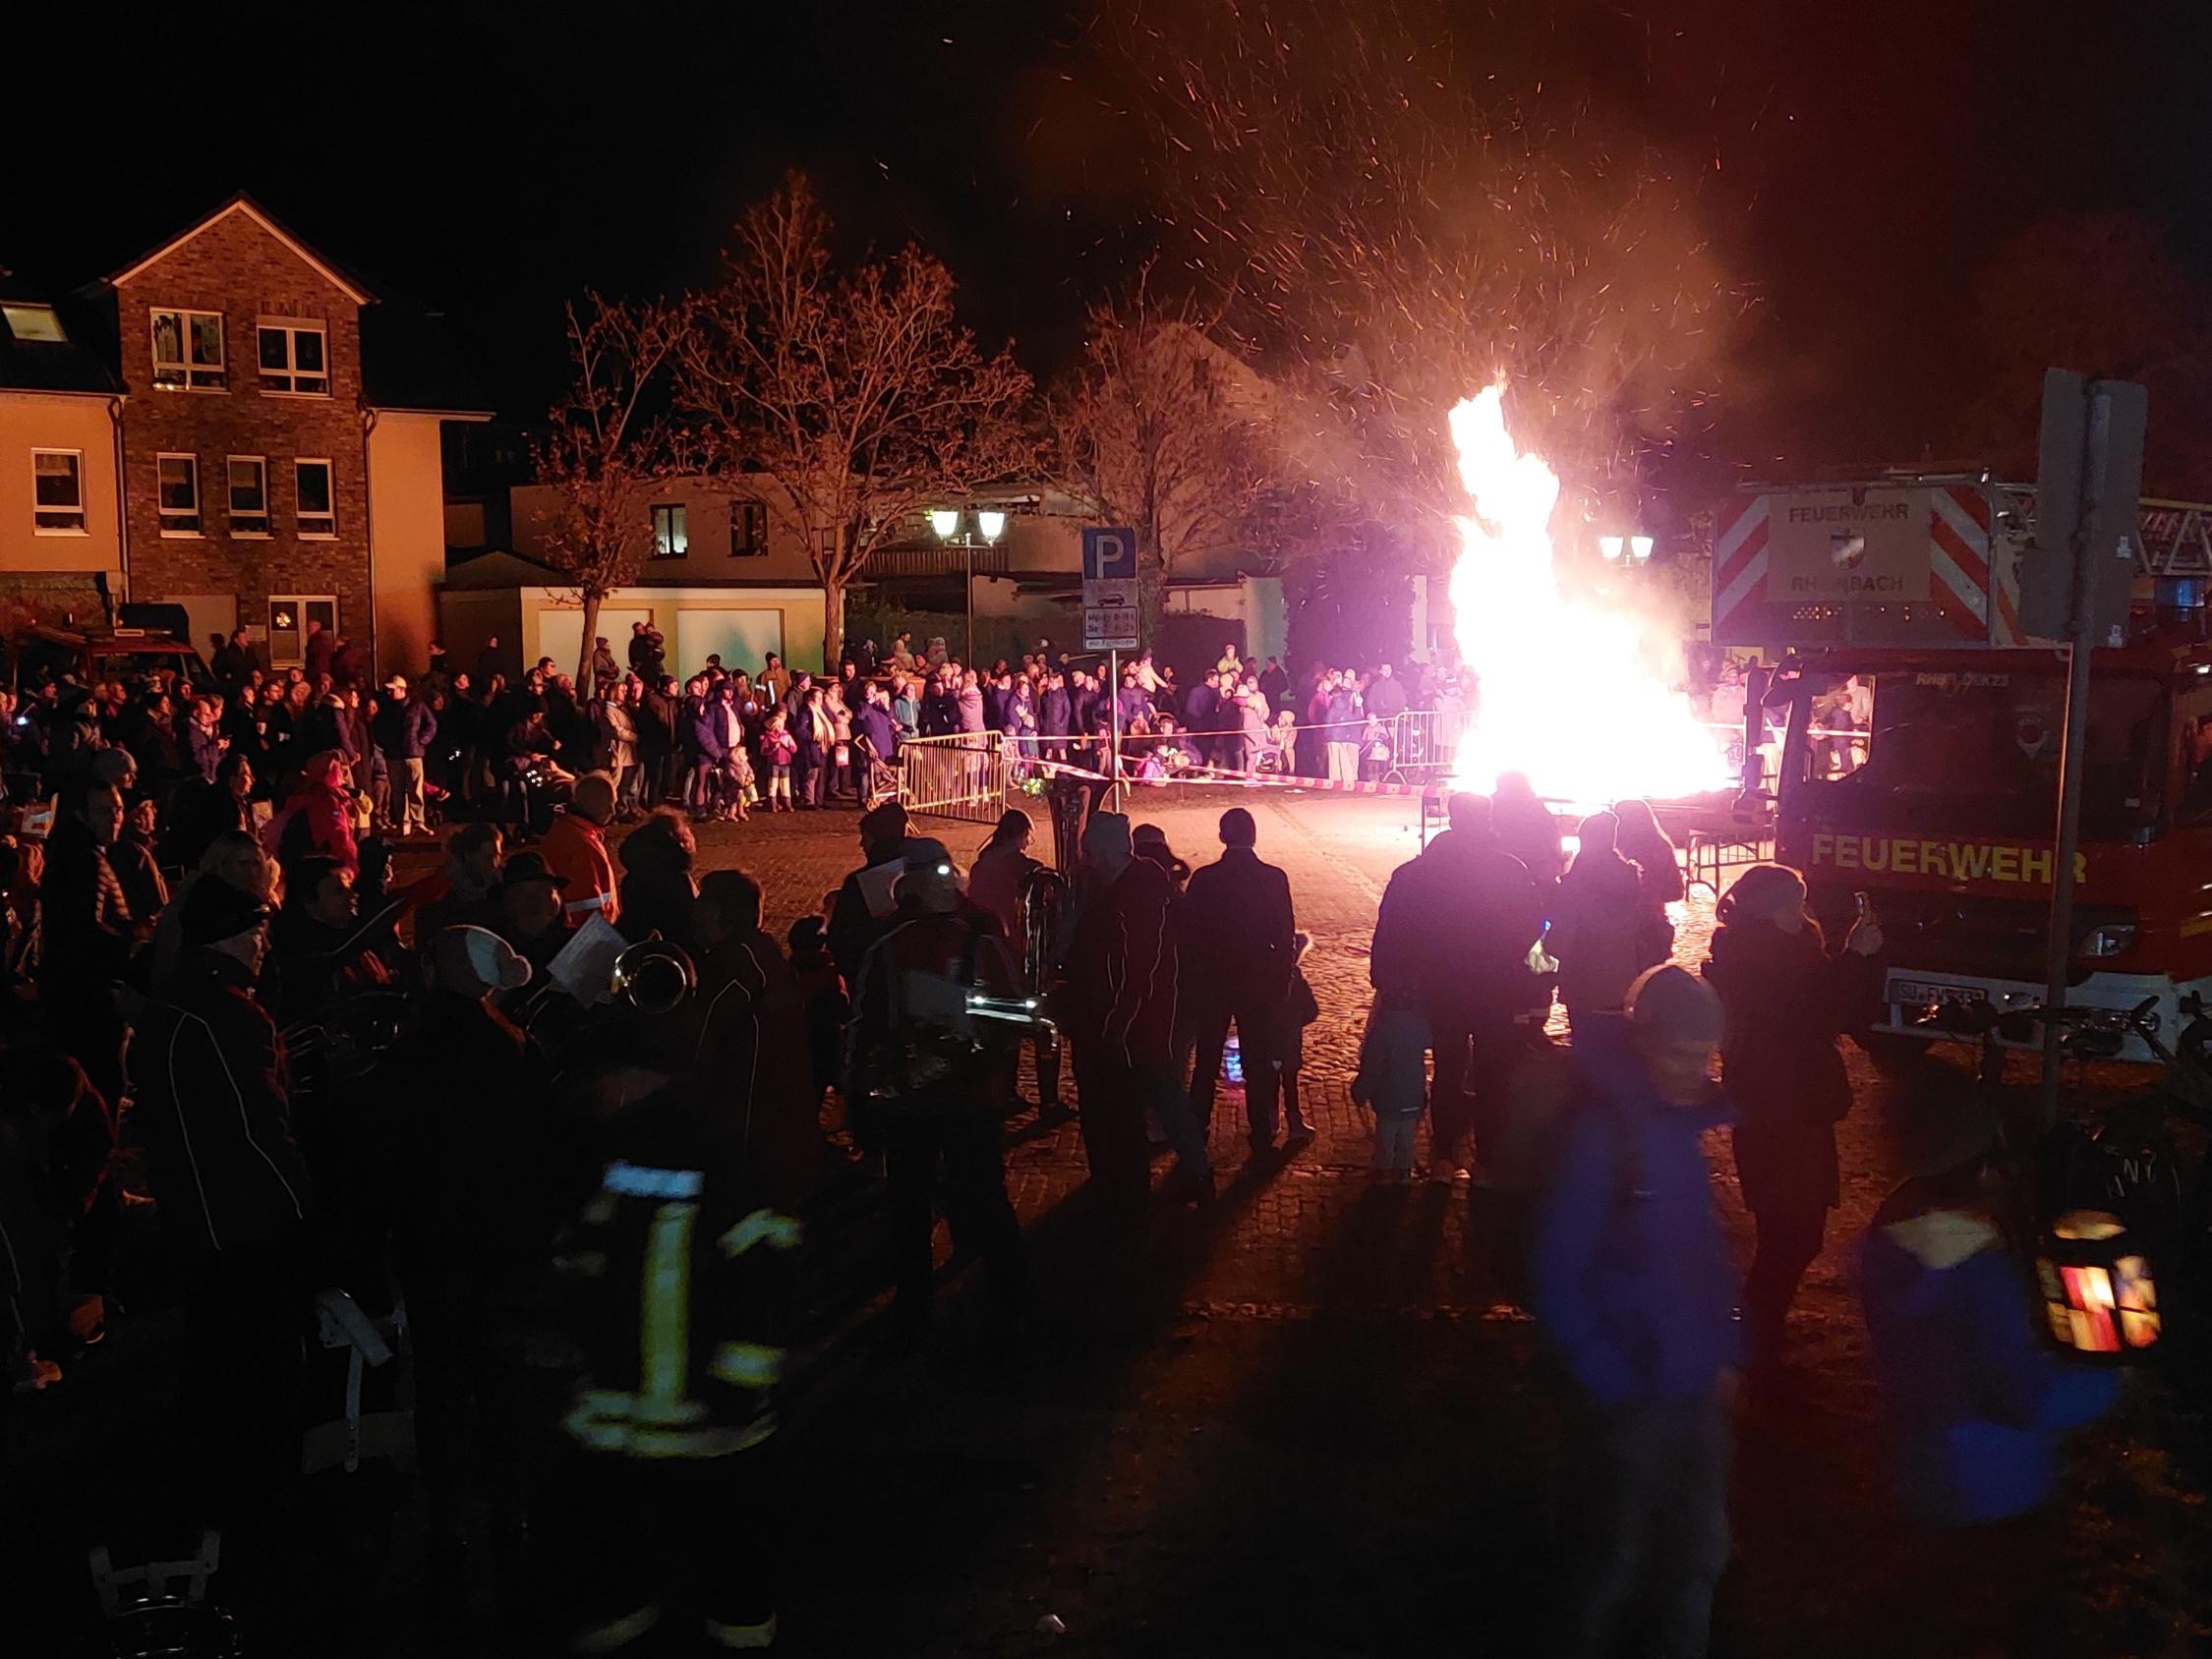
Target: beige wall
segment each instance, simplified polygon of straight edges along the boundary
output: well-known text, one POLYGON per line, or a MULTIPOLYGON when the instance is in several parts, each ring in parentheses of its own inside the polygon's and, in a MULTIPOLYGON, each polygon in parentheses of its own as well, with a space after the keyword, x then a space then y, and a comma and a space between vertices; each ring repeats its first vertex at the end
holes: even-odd
MULTIPOLYGON (((651 507, 660 503, 684 507, 688 549, 683 558, 659 559, 647 554, 644 571, 656 583, 669 584, 735 578, 812 583, 817 577, 797 532, 773 508, 767 515, 769 551, 762 555, 731 556, 731 502, 740 495, 773 502, 778 486, 765 478, 740 486, 701 478, 669 480, 654 487, 639 507, 642 534, 650 530, 651 507)), ((527 558, 552 563, 546 544, 561 519, 559 492, 549 486, 517 486, 511 492, 513 551, 527 558)))
POLYGON ((379 674, 418 674, 427 663, 429 642, 437 635, 436 587, 443 580, 445 557, 440 421, 435 414, 378 411, 368 436, 369 502, 376 664, 379 674))
MULTIPOLYGON (((648 615, 665 636, 669 670, 681 678, 702 669, 709 651, 723 651, 728 667, 756 671, 762 663, 737 658, 730 644, 733 635, 781 640, 780 651, 787 663, 812 664, 822 660, 823 607, 818 590, 797 588, 719 589, 632 588, 613 592, 604 603, 599 632, 608 636, 618 660, 625 665, 630 619, 648 615)), ((580 605, 574 589, 525 588, 520 590, 520 661, 527 667, 544 655, 553 655, 561 671, 573 674, 580 636, 580 605)), ((445 601, 449 618, 457 594, 448 592, 445 601)))
POLYGON ((122 599, 121 530, 118 510, 114 429, 105 396, 0 391, 0 572, 108 572, 115 577, 114 592, 122 599), (32 449, 73 449, 80 452, 80 478, 86 512, 85 535, 38 533, 33 524, 32 449))

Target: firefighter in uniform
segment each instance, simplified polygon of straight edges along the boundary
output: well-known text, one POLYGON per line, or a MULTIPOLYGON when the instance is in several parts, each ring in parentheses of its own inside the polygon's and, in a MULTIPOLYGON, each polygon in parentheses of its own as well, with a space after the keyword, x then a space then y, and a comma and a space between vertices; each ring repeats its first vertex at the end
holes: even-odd
POLYGON ((652 1058, 654 1045, 640 1037, 625 1051, 600 1057, 587 1089, 608 1149, 599 1190, 564 1238, 560 1261, 574 1287, 570 1326, 585 1363, 561 1425, 565 1442, 551 1527, 548 1590, 567 1652, 611 1655, 688 1630, 705 1651, 763 1651, 775 1645, 780 1555, 775 1396, 785 1361, 800 1226, 773 1164, 748 1150, 744 1119, 652 1058))
POLYGON ((1012 1090, 1015 1048, 1027 1025, 975 1012, 977 994, 1013 1013, 1023 1005, 1018 969, 993 918, 965 902, 959 874, 941 844, 917 842, 909 845, 894 927, 869 951, 862 965, 848 1028, 846 1098, 866 1105, 865 1118, 884 1149, 896 1269, 895 1317, 911 1332, 928 1323, 933 1278, 933 1201, 942 1169, 943 1205, 956 1249, 981 1257, 990 1298, 1003 1310, 1019 1310, 1025 1294, 1025 1247, 1006 1187, 1000 1131, 1012 1090))

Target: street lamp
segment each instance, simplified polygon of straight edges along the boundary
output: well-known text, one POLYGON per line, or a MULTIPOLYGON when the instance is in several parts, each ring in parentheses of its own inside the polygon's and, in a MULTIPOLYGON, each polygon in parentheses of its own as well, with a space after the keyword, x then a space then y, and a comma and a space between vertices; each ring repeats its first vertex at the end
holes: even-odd
MULTIPOLYGON (((974 667, 972 589, 974 537, 961 531, 963 513, 957 509, 933 509, 927 515, 932 531, 946 543, 960 545, 963 551, 965 618, 965 659, 969 667, 974 667)), ((1007 515, 1003 510, 979 509, 972 514, 984 545, 995 545, 1005 532, 1007 515)))

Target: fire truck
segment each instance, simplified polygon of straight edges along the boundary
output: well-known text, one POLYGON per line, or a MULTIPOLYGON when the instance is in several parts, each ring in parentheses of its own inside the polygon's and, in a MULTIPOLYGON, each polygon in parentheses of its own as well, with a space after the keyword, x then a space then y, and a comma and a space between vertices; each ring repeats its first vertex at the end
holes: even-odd
MULTIPOLYGON (((1749 488, 1716 517, 1714 639, 1783 653, 1747 722, 1752 743, 1782 730, 1774 799, 1775 857, 1805 872, 1813 911, 1837 938, 1864 902, 1880 919, 1887 939, 1886 1008, 1869 1047, 1942 1034, 1928 1013, 1950 1001, 2020 1006, 2042 1001, 2066 668, 2064 650, 2021 633, 2017 611, 2019 562, 2032 556, 2033 491, 1976 475, 1895 475, 1857 484, 1749 488)), ((2160 1030, 2175 1034, 2212 1001, 2212 637, 2203 603, 2212 570, 2212 505, 2144 499, 2137 512, 2138 597, 2125 643, 2093 653, 2069 1001, 2123 1011, 2154 1001, 2160 1030)), ((2150 1058, 2131 1036, 2129 1058, 2150 1058)))

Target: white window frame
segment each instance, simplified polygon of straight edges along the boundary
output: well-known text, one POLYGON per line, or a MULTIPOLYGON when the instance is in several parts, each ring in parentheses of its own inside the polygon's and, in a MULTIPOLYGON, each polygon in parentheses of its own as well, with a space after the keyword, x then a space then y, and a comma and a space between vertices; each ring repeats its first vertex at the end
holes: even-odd
POLYGON ((731 499, 731 532, 729 552, 732 557, 759 557, 768 555, 770 533, 766 502, 754 497, 740 496, 731 499), (750 537, 750 544, 740 549, 736 533, 740 520, 758 532, 750 537))
POLYGON ((161 537, 165 539, 204 539, 205 507, 197 454, 183 452, 161 452, 156 455, 156 505, 161 537), (170 508, 161 498, 161 471, 163 464, 172 461, 186 462, 190 467, 193 486, 193 506, 188 510, 170 508), (184 527, 182 521, 188 517, 194 522, 184 527))
POLYGON ((327 324, 321 320, 262 317, 257 322, 255 364, 263 395, 321 398, 329 398, 331 377, 327 324), (308 333, 316 334, 322 342, 322 369, 319 372, 304 371, 298 367, 297 336, 308 333), (286 365, 282 370, 263 367, 261 358, 262 335, 276 331, 284 336, 286 365), (302 388, 295 383, 304 376, 321 380, 320 387, 302 388))
POLYGON ((676 502, 656 502, 651 505, 649 513, 653 545, 649 558, 658 561, 672 561, 688 558, 688 503, 676 502), (669 532, 665 543, 661 532, 661 516, 665 513, 669 514, 669 532), (676 535, 680 527, 683 544, 676 546, 676 535), (664 544, 670 549, 663 552, 664 544))
POLYGON ((84 454, 83 450, 52 447, 38 447, 31 449, 33 535, 45 537, 84 537, 89 535, 85 493, 84 454), (38 488, 41 477, 38 464, 41 457, 66 456, 72 460, 76 494, 75 506, 63 506, 41 503, 38 499, 38 488), (42 517, 56 516, 74 512, 74 524, 48 525, 40 522, 42 517))
POLYGON ((230 455, 225 457, 225 523, 234 539, 271 540, 271 517, 266 457, 259 455, 230 455), (241 463, 250 463, 259 470, 262 506, 258 512, 240 513, 236 507, 235 484, 230 471, 241 463), (241 528, 241 517, 260 520, 260 529, 241 528))
POLYGON ((334 464, 327 458, 298 457, 293 462, 295 488, 295 532, 301 540, 337 540, 337 524, 334 464), (310 515, 304 507, 304 494, 300 488, 301 469, 310 467, 321 467, 328 485, 326 491, 329 507, 327 513, 313 515, 327 522, 317 528, 310 528, 310 515))
POLYGON ((327 631, 337 637, 338 601, 335 595, 270 594, 262 611, 264 624, 268 623, 271 610, 279 604, 289 604, 297 611, 299 626, 296 631, 300 642, 300 654, 296 657, 278 659, 274 655, 275 628, 264 626, 264 640, 269 646, 269 666, 274 669, 305 665, 304 648, 307 635, 307 607, 312 604, 328 604, 330 619, 327 631))
POLYGON ((173 391, 227 392, 227 344, 222 312, 164 306, 149 308, 149 351, 153 368, 153 383, 156 388, 173 391), (210 365, 192 363, 195 319, 213 318, 216 324, 217 361, 210 365), (158 352, 159 320, 167 315, 178 318, 183 358, 165 365, 158 352), (163 379, 164 371, 178 377, 163 379))

